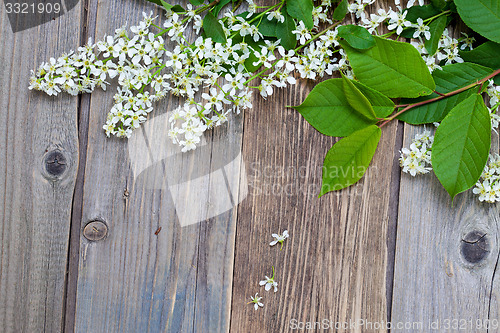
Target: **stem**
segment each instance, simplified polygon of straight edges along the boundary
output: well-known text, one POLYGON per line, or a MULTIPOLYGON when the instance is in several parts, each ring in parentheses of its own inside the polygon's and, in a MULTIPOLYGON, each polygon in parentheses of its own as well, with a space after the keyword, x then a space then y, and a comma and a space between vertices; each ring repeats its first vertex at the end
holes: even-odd
POLYGON ((210 9, 215 6, 221 1, 219 0, 215 0, 213 1, 207 5, 203 7, 199 8, 196 10, 196 14, 198 14, 206 10, 206 9, 210 9))
POLYGON ((452 10, 448 10, 444 11, 438 14, 427 19, 423 20, 424 23, 434 20, 434 19, 446 14, 450 13, 451 11, 452 10))
POLYGON ((270 11, 281 5, 283 5, 284 1, 281 1, 281 2, 275 5, 270 6, 265 10, 264 11, 259 13, 253 18, 249 21, 247 22, 250 24, 257 20, 258 19, 262 17, 270 11))
POLYGON ((496 71, 484 78, 480 80, 461 88, 451 92, 443 94, 437 97, 427 100, 406 106, 405 108, 399 111, 382 123, 379 127, 382 127, 394 119, 401 114, 413 108, 424 105, 432 103, 448 97, 453 96, 467 90, 472 88, 478 85, 482 85, 485 82, 499 74, 500 74, 500 69, 497 69, 496 71))

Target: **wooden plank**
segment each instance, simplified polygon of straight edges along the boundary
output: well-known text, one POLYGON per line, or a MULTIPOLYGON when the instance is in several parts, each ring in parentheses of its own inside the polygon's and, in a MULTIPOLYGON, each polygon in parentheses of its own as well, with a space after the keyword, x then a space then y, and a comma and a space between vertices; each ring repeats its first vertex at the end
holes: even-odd
POLYGON ((11 29, 4 5, 0 9, 0 219, 0 332, 60 332, 63 328, 65 282, 72 199, 78 163, 77 99, 69 96, 48 97, 45 93, 28 91, 30 70, 38 67, 40 63, 78 46, 81 22, 80 5, 68 13, 41 26, 15 33, 11 29))
MULTIPOLYGON (((273 332, 294 332, 303 325, 321 325, 311 331, 319 331, 321 327, 341 332, 387 331, 383 329, 374 330, 358 324, 362 320, 372 322, 387 322, 392 293, 392 273, 399 179, 399 166, 394 151, 400 148, 402 139, 402 128, 394 123, 384 127, 382 138, 371 166, 362 180, 353 187, 317 198, 321 181, 322 164, 325 154, 335 141, 317 132, 296 112, 282 106, 300 104, 314 85, 299 81, 300 85, 278 93, 267 101, 255 100, 255 112, 245 114, 244 159, 250 167, 248 174, 250 186, 249 198, 240 206, 237 232, 231 328, 235 332, 245 331, 250 326, 254 331, 273 332), (265 292, 257 283, 271 273, 271 265, 277 268, 278 293, 265 292), (282 251, 268 246, 272 234, 288 229, 291 235, 282 251), (264 297, 264 309, 257 311, 245 303, 257 292, 264 297)), ((388 0, 373 6, 372 13, 380 7, 389 8, 388 0)))
MULTIPOLYGON (((89 134, 83 198, 82 228, 90 221, 97 219, 105 222, 109 228, 108 237, 101 241, 90 242, 84 237, 80 237, 80 251, 76 307, 75 332, 189 332, 194 331, 223 332, 229 329, 236 212, 230 204, 229 211, 217 216, 216 205, 229 201, 228 193, 238 194, 239 170, 242 166, 238 153, 241 149, 242 117, 234 119, 229 127, 219 128, 206 138, 207 146, 192 153, 168 156, 173 150, 166 135, 166 111, 174 109, 179 103, 176 98, 168 98, 157 104, 150 120, 128 141, 106 137, 101 129, 113 101, 112 96, 114 87, 109 87, 107 93, 99 91, 92 94, 89 119, 89 134), (186 225, 194 215, 198 216, 215 216, 198 224, 186 225), (192 184, 184 183, 191 179, 192 184), (224 186, 220 188, 221 179, 224 186)), ((161 13, 156 7, 143 1, 118 0, 98 2, 95 38, 100 38, 126 23, 129 27, 142 19, 142 11, 161 13)), ((237 194, 233 201, 238 201, 237 194)))
MULTIPOLYGON (((393 322, 421 323, 422 328, 415 326, 414 330, 393 330, 406 332, 415 331, 430 332, 429 325, 439 325, 437 331, 459 331, 452 328, 446 329, 446 325, 457 324, 468 332, 488 332, 487 327, 483 325, 486 320, 498 320, 498 296, 499 292, 497 268, 499 253, 499 206, 479 202, 476 196, 469 191, 456 197, 452 207, 450 197, 433 174, 413 178, 404 174, 401 181, 393 298, 392 315, 393 322)), ((409 145, 416 133, 422 132, 424 128, 405 125, 405 147, 409 145)), ((498 138, 496 138, 493 150, 498 150, 498 138)), ((496 325, 491 331, 499 331, 496 325)))
MULTIPOLYGON (((387 237, 391 208, 391 184, 398 182, 399 174, 391 172, 397 162, 392 152, 397 142, 397 124, 390 124, 384 128, 381 141, 373 162, 363 180, 351 188, 317 198, 321 181, 321 169, 324 156, 334 142, 332 138, 321 135, 295 111, 283 106, 300 104, 314 85, 302 81, 295 87, 280 91, 266 100, 256 97, 254 110, 245 114, 244 157, 248 166, 249 196, 240 206, 237 231, 231 331, 244 333, 249 327, 258 332, 293 332, 295 323, 331 320, 330 324, 360 320, 387 321, 386 269, 388 254, 387 237), (279 292, 265 292, 258 282, 271 273, 271 266, 275 266, 279 292), (272 239, 271 234, 286 229, 291 233, 282 250, 268 245, 272 239), (264 297, 264 308, 256 311, 246 302, 257 292, 264 297)), ((362 327, 344 331, 361 332, 362 327)))
MULTIPOLYGON (((83 200, 83 193, 85 169, 86 164, 89 126, 89 118, 91 94, 83 94, 79 96, 78 133, 79 145, 79 167, 75 187, 73 199, 72 219, 71 223, 69 251, 68 258, 68 275, 66 288, 65 311, 65 332, 73 332, 75 325, 76 301, 78 270, 79 254, 81 231, 83 200)), ((83 0, 81 6, 83 24, 80 39, 82 45, 90 38, 95 41, 96 14, 98 2, 93 1, 83 0)))

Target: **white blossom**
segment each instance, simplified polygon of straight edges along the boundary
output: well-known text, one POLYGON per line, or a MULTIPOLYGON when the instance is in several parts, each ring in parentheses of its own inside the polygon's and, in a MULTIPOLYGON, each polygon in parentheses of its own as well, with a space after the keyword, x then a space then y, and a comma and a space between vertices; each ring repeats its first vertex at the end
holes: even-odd
POLYGON ((261 301, 263 297, 259 297, 257 292, 255 295, 256 296, 250 297, 251 301, 246 304, 252 304, 254 305, 254 309, 257 310, 260 308, 258 307, 263 307, 264 305, 261 301))
POLYGON ((275 239, 268 245, 273 246, 279 243, 281 244, 281 249, 282 249, 284 241, 289 237, 288 230, 284 230, 282 234, 272 234, 272 237, 275 239))
POLYGON ((273 273, 272 277, 265 276, 265 279, 259 282, 260 287, 261 286, 265 286, 265 291, 268 291, 272 289, 270 288, 274 288, 274 292, 277 292, 278 288, 278 283, 274 280, 275 274, 274 266, 272 267, 273 273))

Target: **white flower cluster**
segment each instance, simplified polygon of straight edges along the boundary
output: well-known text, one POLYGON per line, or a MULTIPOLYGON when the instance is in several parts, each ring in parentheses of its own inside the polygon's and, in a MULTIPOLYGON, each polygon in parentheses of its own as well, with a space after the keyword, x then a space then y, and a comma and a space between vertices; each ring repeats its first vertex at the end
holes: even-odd
POLYGON ((500 157, 497 153, 496 155, 490 155, 488 164, 485 167, 482 174, 480 180, 476 184, 475 188, 473 189, 473 193, 479 195, 479 199, 481 202, 485 201, 489 203, 494 203, 500 201, 500 157))
POLYGON ((153 103, 170 94, 183 98, 185 103, 172 113, 170 121, 169 137, 185 151, 195 149, 205 131, 226 122, 230 112, 238 113, 252 107, 252 88, 258 89, 261 96, 265 98, 273 94, 275 88, 285 87, 296 82, 294 75, 296 70, 301 78, 312 79, 341 70, 353 77, 344 53, 338 64, 333 56, 338 43, 336 30, 314 35, 313 31, 319 32, 319 24, 332 22, 326 15, 333 1, 323 0, 321 6, 315 7, 313 12, 314 26, 311 30, 306 28, 303 22, 299 22, 294 33, 300 46, 293 50, 287 50, 279 45, 280 41, 271 42, 264 39, 258 27, 262 19, 284 21, 281 12, 282 2, 271 6, 256 6, 252 0, 247 0, 250 12, 246 18, 227 12, 221 21, 227 42, 223 44, 200 36, 189 42, 185 34, 190 28, 198 33, 202 27, 203 21, 197 10, 188 4, 185 13, 167 12, 163 30, 152 22, 157 18, 143 13, 144 19, 136 26, 130 27, 130 33, 123 28, 117 29, 113 36, 106 36, 103 40, 80 47, 76 53, 71 52, 41 65, 32 75, 30 89, 42 90, 51 95, 64 91, 74 95, 84 92, 92 92, 96 86, 106 89, 107 79, 117 78, 119 86, 114 98, 114 104, 103 127, 108 136, 129 137, 134 129, 146 120, 147 116, 153 109, 153 103), (254 75, 248 71, 249 64, 260 70, 254 75), (165 42, 173 42, 174 46, 165 49, 165 42), (258 14, 257 9, 265 9, 258 14))
POLYGON ((432 170, 431 165, 431 150, 434 137, 431 135, 430 131, 426 130, 421 134, 417 134, 413 140, 409 148, 402 148, 399 161, 403 172, 408 173, 413 176, 427 173, 432 170))
MULTIPOLYGON (((91 92, 96 86, 106 89, 107 79, 117 78, 119 86, 114 98, 114 104, 103 127, 108 136, 127 137, 147 119, 147 115, 153 110, 153 103, 170 94, 180 97, 185 101, 170 117, 169 137, 185 151, 195 149, 205 131, 226 122, 230 112, 238 113, 252 107, 252 89, 257 89, 263 98, 272 95, 275 89, 296 83, 296 76, 312 80, 341 71, 348 77, 354 77, 345 53, 339 46, 337 29, 330 28, 320 32, 319 26, 324 23, 332 23, 327 14, 332 4, 332 0, 323 0, 320 6, 315 7, 313 13, 314 26, 309 30, 301 20, 293 31, 299 46, 292 50, 286 50, 278 40, 273 42, 265 39, 258 27, 262 19, 283 21, 284 17, 280 11, 284 2, 269 6, 257 6, 252 0, 248 0, 249 14, 245 16, 226 13, 221 21, 226 41, 225 44, 200 36, 189 42, 185 33, 191 29, 199 33, 203 22, 198 10, 189 5, 184 13, 167 11, 163 29, 154 24, 155 16, 143 14, 143 20, 128 32, 123 28, 117 29, 113 36, 108 36, 94 44, 90 42, 85 46, 41 65, 31 78, 30 89, 42 90, 51 95, 64 91, 74 95, 83 92, 91 92), (256 68, 256 73, 249 72, 248 67, 256 68), (339 51, 339 57, 333 57, 339 51)), ((421 40, 431 38, 427 20, 420 19, 414 24, 406 20, 406 12, 398 6, 397 11, 380 9, 368 19, 364 8, 375 0, 357 0, 347 8, 362 20, 371 33, 377 33, 377 29, 383 22, 398 35, 407 27, 415 28, 414 38, 420 40, 416 45, 431 69, 440 67, 435 63, 446 58, 448 63, 462 61, 458 55, 458 40, 449 37, 446 29, 441 39, 438 53, 428 56, 421 40)), ((465 37, 465 44, 471 47, 472 39, 465 37)), ((416 1, 410 1, 409 7, 416 1)))
POLYGON ((30 89, 42 90, 51 95, 55 95, 61 91, 65 91, 73 95, 83 92, 92 92, 96 86, 106 89, 106 78, 117 78, 120 87, 114 97, 114 104, 103 127, 107 135, 113 134, 119 137, 129 137, 133 130, 146 120, 147 114, 153 110, 152 103, 164 97, 169 86, 165 76, 155 76, 153 70, 163 67, 160 61, 165 52, 163 37, 154 34, 150 30, 153 20, 157 18, 143 13, 144 20, 138 25, 130 28, 132 35, 128 34, 124 28, 116 29, 114 36, 107 36, 93 45, 91 41, 84 47, 80 47, 76 53, 71 52, 62 56, 56 60, 52 58, 49 63, 45 63, 32 75, 30 89), (151 92, 144 90, 146 86, 151 86, 151 92))
POLYGON ((78 48, 76 53, 72 51, 59 57, 58 59, 50 58, 49 62, 41 64, 36 72, 32 71, 29 89, 41 90, 45 92, 49 95, 56 95, 62 91, 64 91, 72 95, 76 95, 83 92, 92 92, 97 85, 105 89, 105 81, 107 76, 112 77, 117 76, 116 68, 113 64, 101 61, 97 61, 94 52, 94 45, 89 41, 88 45, 78 48))
MULTIPOLYGON (((332 48, 339 45, 336 36, 336 32, 329 31, 314 43, 309 42, 314 37, 301 21, 293 32, 302 47, 295 50, 287 50, 279 45, 281 41, 272 42, 265 40, 257 24, 263 15, 265 19, 283 21, 284 17, 280 14, 281 3, 266 7, 259 7, 249 0, 249 13, 246 18, 229 13, 225 13, 223 29, 228 42, 224 45, 209 38, 198 37, 192 44, 185 39, 183 34, 192 19, 195 30, 199 28, 200 17, 195 14, 181 21, 180 16, 175 13, 168 15, 164 27, 169 30, 168 34, 177 44, 173 52, 166 51, 168 61, 164 64, 173 71, 165 77, 173 83, 169 93, 186 98, 186 103, 173 112, 170 118, 169 137, 176 143, 182 146, 182 151, 188 151, 196 148, 204 131, 227 121, 230 112, 238 113, 251 107, 252 88, 258 89, 261 96, 265 98, 273 94, 275 88, 282 88, 297 83, 293 73, 296 69, 302 78, 315 79, 317 75, 322 76, 326 73, 330 74, 337 68, 332 64, 336 59, 331 57, 334 52, 332 48), (253 76, 247 69, 249 63, 261 71, 253 76), (195 94, 201 92, 201 101, 197 100, 195 94), (263 13, 257 13, 257 8, 266 8, 263 13), (303 47, 302 55, 295 51, 303 47), (252 86, 253 80, 258 80, 259 84, 252 86), (201 87, 209 88, 202 92, 201 87)), ((332 1, 323 1, 323 7, 316 7, 313 14, 315 26, 313 30, 322 22, 330 22, 325 13, 332 1)))

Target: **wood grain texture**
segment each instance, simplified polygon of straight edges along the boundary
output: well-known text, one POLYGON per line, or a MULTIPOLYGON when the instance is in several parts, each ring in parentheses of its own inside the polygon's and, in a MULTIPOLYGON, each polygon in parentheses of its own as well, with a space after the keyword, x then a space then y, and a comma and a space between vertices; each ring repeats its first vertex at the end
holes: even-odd
MULTIPOLYGON (((236 214, 235 208, 200 223, 181 227, 182 217, 191 212, 212 212, 220 197, 225 200, 224 193, 217 193, 223 162, 230 158, 232 171, 224 167, 227 184, 239 183, 239 170, 242 166, 238 154, 241 148, 242 117, 234 119, 229 127, 219 128, 206 137, 209 146, 173 159, 164 157, 167 147, 165 112, 179 105, 177 98, 169 98, 157 104, 149 122, 138 131, 138 140, 107 139, 101 128, 113 103, 111 85, 107 93, 99 91, 92 94, 90 107, 88 140, 81 229, 93 219, 103 220, 109 227, 108 237, 104 241, 90 242, 81 236, 76 305, 75 332, 226 332, 229 328, 236 214), (191 178, 196 180, 181 192, 182 182, 191 178), (196 200, 207 189, 211 192, 208 200, 196 200), (148 167, 143 170, 145 160, 148 167)), ((96 39, 111 33, 118 27, 134 25, 142 19, 142 11, 161 13, 155 6, 142 1, 100 1, 96 13, 96 39)), ((238 187, 230 190, 239 194, 238 187)))
MULTIPOLYGON (((87 155, 89 124, 89 118, 91 94, 81 94, 79 98, 78 130, 79 148, 79 165, 73 198, 73 202, 71 226, 69 241, 70 245, 68 256, 68 275, 66 287, 65 318, 65 332, 73 332, 75 324, 76 302, 76 296, 78 273, 79 252, 80 244, 83 203, 83 194, 85 170, 87 155)), ((83 45, 90 38, 95 41, 95 33, 97 8, 98 2, 85 0, 81 0, 81 6, 82 20, 83 24, 80 33, 80 44, 83 45)))
MULTIPOLYGON (((266 100, 256 97, 253 111, 245 113, 244 157, 249 167, 249 197, 239 206, 235 261, 231 332, 287 332, 292 331, 294 319, 301 322, 320 322, 324 319, 336 322, 364 319, 374 321, 387 320, 386 286, 387 244, 391 181, 397 182, 398 175, 392 180, 393 148, 396 144, 396 123, 384 128, 381 141, 373 162, 363 180, 356 185, 340 192, 331 193, 317 199, 321 183, 321 167, 324 156, 335 140, 322 135, 313 128, 294 110, 285 108, 285 105, 299 105, 314 85, 303 82, 289 90, 281 90, 266 100), (276 266, 276 277, 279 285, 277 293, 267 292, 257 283, 273 273, 271 266, 276 266), (281 250, 269 246, 272 234, 286 229, 292 234, 281 250), (257 311, 246 304, 257 291, 263 297, 264 309, 257 311)), ((339 331, 357 332, 362 330, 348 330, 339 331)))
MULTIPOLYGON (((421 327, 415 326, 411 329, 393 330, 408 332, 412 331, 430 332, 429 325, 440 325, 436 331, 459 331, 445 328, 446 320, 454 320, 469 332, 488 332, 487 327, 476 324, 476 320, 498 320, 498 297, 499 291, 497 266, 499 255, 499 210, 497 206, 480 202, 470 191, 457 195, 452 206, 449 196, 433 173, 416 178, 403 174, 401 181, 395 267, 394 287, 392 311, 392 322, 421 323, 421 327)), ((409 146, 416 133, 422 132, 424 128, 405 125, 405 146, 409 146)), ((499 150, 497 137, 492 150, 499 150)), ((489 330, 497 332, 499 327, 489 330)))
POLYGON ((78 163, 77 99, 69 96, 48 97, 45 93, 28 91, 30 70, 38 67, 40 63, 78 46, 78 38, 81 26, 79 5, 68 13, 41 26, 13 34, 3 4, 0 8, 0 228, 0 332, 62 332, 65 282, 72 199, 78 163))
MULTIPOLYGON (((387 322, 392 289, 392 271, 397 205, 397 194, 400 174, 394 152, 401 144, 402 133, 395 122, 384 128, 381 141, 368 172, 359 183, 347 189, 317 198, 321 184, 321 168, 325 154, 335 141, 317 132, 295 111, 283 106, 300 104, 315 84, 299 81, 300 85, 285 91, 281 91, 267 101, 256 100, 256 108, 245 117, 244 154, 249 169, 250 197, 240 206, 237 233, 231 328, 233 332, 259 331, 266 332, 290 332, 307 323, 316 331, 326 327, 335 332, 359 332, 374 331, 364 326, 344 326, 362 320, 376 322, 387 322), (266 292, 257 283, 271 273, 271 265, 276 267, 279 289, 277 293, 266 292), (272 239, 271 234, 288 229, 291 235, 282 251, 268 245, 272 239), (264 297, 265 309, 257 311, 245 303, 257 292, 264 297)), ((380 4, 387 8, 388 2, 376 3, 375 12, 380 4)))

